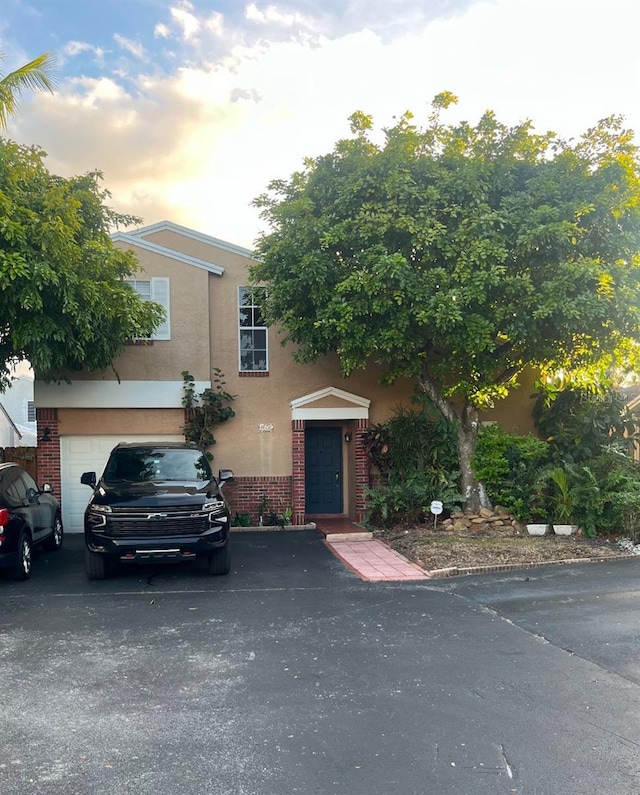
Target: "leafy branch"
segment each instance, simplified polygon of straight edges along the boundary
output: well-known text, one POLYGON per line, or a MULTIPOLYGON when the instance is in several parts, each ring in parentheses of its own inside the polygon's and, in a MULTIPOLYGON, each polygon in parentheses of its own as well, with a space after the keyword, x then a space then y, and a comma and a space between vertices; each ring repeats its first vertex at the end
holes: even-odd
POLYGON ((181 403, 185 409, 185 423, 183 427, 183 432, 186 440, 194 442, 201 451, 206 454, 209 460, 213 460, 213 455, 206 450, 217 443, 213 432, 217 426, 235 416, 235 412, 229 404, 237 397, 232 395, 224 389, 225 383, 223 374, 219 368, 214 368, 212 372, 212 386, 204 390, 201 394, 197 394, 195 388, 195 379, 189 371, 182 371, 184 396, 181 403))

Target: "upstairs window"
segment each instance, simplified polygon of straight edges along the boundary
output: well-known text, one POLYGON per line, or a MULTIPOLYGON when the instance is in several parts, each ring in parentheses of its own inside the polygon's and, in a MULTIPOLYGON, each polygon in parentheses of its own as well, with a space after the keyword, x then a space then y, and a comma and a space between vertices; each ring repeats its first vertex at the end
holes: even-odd
POLYGON ((125 280, 138 294, 144 301, 152 301, 159 304, 164 308, 166 315, 166 319, 157 329, 150 339, 155 340, 171 340, 170 327, 170 278, 153 278, 149 280, 125 280))
POLYGON ((240 287, 239 292, 239 372, 268 372, 268 341, 267 328, 261 315, 259 305, 261 297, 264 293, 264 288, 254 288, 240 287))

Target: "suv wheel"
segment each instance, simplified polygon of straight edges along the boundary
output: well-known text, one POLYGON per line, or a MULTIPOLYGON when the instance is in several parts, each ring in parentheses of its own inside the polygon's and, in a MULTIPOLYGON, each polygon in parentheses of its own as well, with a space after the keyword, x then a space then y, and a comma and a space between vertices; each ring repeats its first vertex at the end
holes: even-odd
POLYGON ((15 580, 26 580, 31 576, 32 560, 32 548, 30 539, 27 533, 23 530, 20 535, 18 546, 18 561, 9 571, 11 578, 15 580))
POLYGON ((53 531, 46 543, 46 549, 56 551, 62 547, 63 541, 63 527, 60 515, 57 515, 54 520, 53 531))
POLYGON ((210 554, 208 569, 209 573, 213 575, 225 575, 229 573, 231 566, 230 541, 228 540, 224 547, 216 550, 210 554))
POLYGON ((107 578, 111 571, 111 562, 107 556, 103 554, 93 552, 85 548, 85 567, 87 576, 89 580, 99 580, 107 578))

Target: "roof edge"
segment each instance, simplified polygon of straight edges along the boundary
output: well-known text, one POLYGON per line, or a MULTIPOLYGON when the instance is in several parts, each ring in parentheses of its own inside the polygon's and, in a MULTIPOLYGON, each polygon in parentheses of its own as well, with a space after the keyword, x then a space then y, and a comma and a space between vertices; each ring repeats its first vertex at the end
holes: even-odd
POLYGON ((198 258, 195 258, 172 249, 147 241, 141 237, 137 237, 131 233, 117 232, 111 235, 112 242, 122 242, 132 246, 136 246, 152 253, 154 253, 206 270, 216 275, 223 275, 225 270, 224 267, 198 258))
POLYGON ((255 255, 252 250, 197 231, 167 220, 148 225, 140 228, 129 234, 138 237, 144 238, 146 234, 151 234, 162 231, 171 231, 197 241, 216 246, 233 253, 254 259, 255 255))

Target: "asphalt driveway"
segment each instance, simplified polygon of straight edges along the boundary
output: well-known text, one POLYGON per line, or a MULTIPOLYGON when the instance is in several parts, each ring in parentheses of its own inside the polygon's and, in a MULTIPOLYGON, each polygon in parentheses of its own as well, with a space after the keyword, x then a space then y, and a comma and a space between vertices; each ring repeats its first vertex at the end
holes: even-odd
POLYGON ((639 795, 640 693, 638 671, 638 623, 634 616, 640 560, 581 566, 420 583, 364 583, 329 553, 315 530, 287 533, 240 533, 234 536, 234 560, 230 577, 211 578, 189 567, 132 569, 113 581, 89 582, 84 577, 80 537, 67 537, 64 551, 39 556, 29 583, 0 582, 0 701, 3 715, 0 754, 0 790, 3 794, 116 795, 282 795, 286 793, 413 794, 538 793, 639 795))

